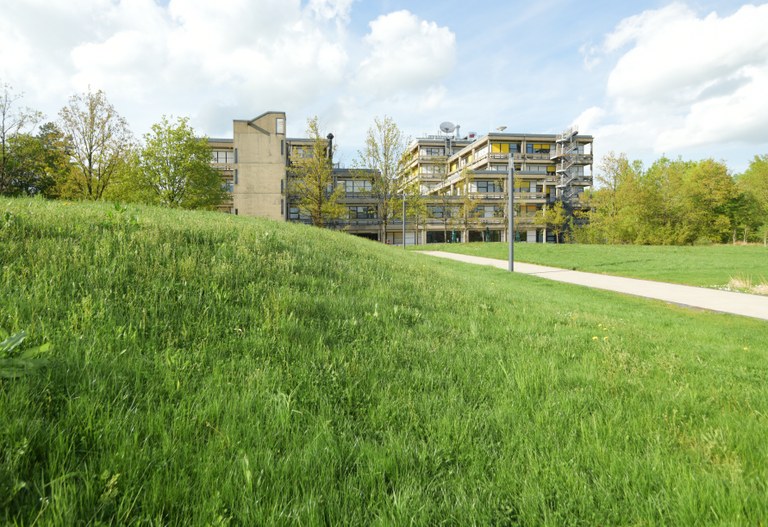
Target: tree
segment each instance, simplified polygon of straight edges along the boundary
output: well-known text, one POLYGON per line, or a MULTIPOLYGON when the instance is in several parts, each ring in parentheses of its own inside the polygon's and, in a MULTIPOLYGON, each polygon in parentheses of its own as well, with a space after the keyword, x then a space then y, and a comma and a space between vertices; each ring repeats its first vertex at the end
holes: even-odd
POLYGON ((471 228, 476 226, 477 222, 479 201, 475 198, 472 187, 472 183, 474 179, 474 172, 465 168, 462 172, 461 186, 461 195, 457 221, 463 230, 464 242, 469 241, 469 232, 471 228))
POLYGON ((395 122, 386 115, 383 119, 375 118, 374 125, 368 129, 363 150, 358 152, 357 165, 361 168, 372 170, 373 176, 371 195, 376 201, 377 213, 382 229, 380 239, 385 240, 389 222, 397 215, 400 202, 398 195, 404 182, 400 181, 398 177, 401 171, 406 144, 405 138, 395 122))
POLYGON ((113 177, 119 170, 132 146, 133 139, 126 120, 117 113, 115 109, 108 101, 103 91, 89 92, 72 96, 67 105, 59 111, 60 125, 66 136, 71 148, 71 156, 76 169, 70 188, 75 197, 90 199, 101 199, 112 181, 113 177))
POLYGON ((763 243, 768 246, 768 154, 760 156, 755 156, 746 171, 737 178, 737 185, 742 192, 751 196, 754 206, 753 213, 755 214, 754 223, 763 227, 760 230, 763 235, 763 243))
POLYGON ((42 118, 42 114, 26 107, 19 108, 16 103, 21 100, 22 95, 14 93, 9 85, 4 84, 0 96, 0 194, 10 194, 18 191, 12 187, 9 166, 11 159, 9 152, 9 144, 12 139, 25 130, 33 128, 42 118))
POLYGON ((561 237, 567 227, 569 218, 562 201, 558 200, 549 208, 545 207, 536 213, 536 222, 554 233, 556 242, 559 243, 561 237))
POLYGON ((630 162, 624 154, 618 155, 611 153, 603 158, 595 178, 598 188, 584 195, 584 204, 587 210, 584 216, 589 220, 586 225, 577 229, 575 236, 578 240, 593 243, 634 243, 637 238, 637 231, 640 224, 639 217, 643 209, 643 205, 640 194, 639 180, 642 173, 642 165, 638 161, 630 162))
POLYGON ((313 225, 320 227, 324 226, 330 221, 341 218, 347 210, 344 206, 339 203, 344 194, 344 188, 335 184, 333 172, 332 159, 333 152, 328 151, 328 141, 320 134, 318 120, 316 116, 307 120, 307 133, 312 142, 309 154, 291 160, 289 184, 288 189, 290 195, 296 199, 296 203, 300 213, 309 216, 313 225))
POLYGON ((414 225, 415 239, 415 243, 418 244, 418 239, 419 227, 423 221, 427 219, 427 202, 425 196, 422 194, 418 178, 415 178, 405 184, 404 192, 406 203, 406 215, 414 225))
POLYGON ((188 118, 181 117, 172 122, 164 115, 160 122, 152 125, 151 131, 144 136, 144 145, 139 154, 139 180, 152 191, 161 205, 194 209, 202 208, 213 209, 223 201, 225 194, 219 174, 211 165, 211 152, 206 138, 197 137, 188 122, 188 118))
POLYGON ((63 135, 54 123, 46 123, 40 127, 38 134, 19 133, 9 138, 6 151, 6 194, 17 195, 41 195, 47 197, 57 197, 59 185, 66 179, 71 169, 65 141, 63 135))
POLYGON ((447 184, 448 176, 447 171, 441 175, 442 182, 438 185, 440 189, 434 196, 430 196, 432 202, 438 205, 433 205, 432 212, 432 217, 440 220, 443 225, 444 242, 449 242, 448 231, 448 225, 452 223, 454 218, 457 214, 454 196, 451 195, 451 189, 447 184))

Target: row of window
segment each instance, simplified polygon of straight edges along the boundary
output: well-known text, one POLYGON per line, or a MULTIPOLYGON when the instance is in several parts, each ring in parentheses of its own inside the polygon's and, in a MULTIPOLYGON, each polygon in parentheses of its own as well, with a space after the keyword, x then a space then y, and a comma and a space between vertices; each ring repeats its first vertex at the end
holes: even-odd
POLYGON ((485 180, 478 180, 470 185, 471 192, 484 193, 492 193, 503 192, 502 184, 501 181, 485 180))
POLYGON ((214 150, 211 152, 212 156, 212 163, 221 164, 230 164, 234 163, 235 158, 233 150, 214 150))
MULTIPOLYGON (((478 205, 472 212, 472 217, 484 219, 499 218, 503 218, 505 214, 505 208, 501 205, 478 205)), ((454 205, 449 207, 437 206, 427 206, 427 216, 433 219, 452 218, 458 218, 460 215, 460 207, 454 205)), ((377 215, 375 207, 371 206, 352 206, 348 208, 348 219, 376 219, 377 215)), ((535 205, 527 205, 515 204, 515 211, 516 215, 522 215, 526 217, 530 217, 536 213, 539 208, 535 205)), ((300 213, 299 207, 291 206, 289 209, 288 219, 296 221, 303 220, 309 220, 310 216, 300 213)))
POLYGON ((445 147, 420 147, 420 155, 425 156, 445 156, 445 147))
POLYGON ((445 166, 437 164, 436 165, 430 164, 424 164, 420 166, 420 170, 421 174, 432 175, 441 175, 445 173, 445 166))
POLYGON ((350 194, 361 193, 368 193, 372 191, 372 185, 371 181, 365 180, 340 180, 338 184, 343 184, 345 192, 350 194))
POLYGON ((375 207, 371 206, 352 206, 348 208, 348 215, 349 219, 375 219, 377 216, 375 207))

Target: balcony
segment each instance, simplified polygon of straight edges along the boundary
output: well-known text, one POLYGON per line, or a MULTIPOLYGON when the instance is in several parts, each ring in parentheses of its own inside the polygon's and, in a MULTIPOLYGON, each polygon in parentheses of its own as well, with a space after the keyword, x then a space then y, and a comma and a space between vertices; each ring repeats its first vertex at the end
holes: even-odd
POLYGON ((525 201, 537 201, 542 200, 540 201, 546 200, 547 194, 543 192, 514 192, 515 199, 519 199, 525 201))

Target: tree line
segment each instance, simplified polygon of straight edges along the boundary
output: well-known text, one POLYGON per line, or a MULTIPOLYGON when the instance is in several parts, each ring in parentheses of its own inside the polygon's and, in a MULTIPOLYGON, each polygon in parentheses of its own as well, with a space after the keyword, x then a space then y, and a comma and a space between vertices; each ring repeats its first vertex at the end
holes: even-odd
POLYGON ((116 110, 101 90, 75 94, 59 112, 57 119, 46 121, 42 113, 22 105, 22 96, 3 84, 0 96, 0 196, 41 196, 49 198, 101 200, 139 202, 186 208, 215 208, 226 196, 219 174, 211 165, 211 155, 206 138, 197 137, 184 116, 174 119, 163 116, 139 142, 132 133, 127 122, 116 110))
POLYGON ((738 242, 768 242, 768 155, 755 156, 744 173, 733 177, 725 163, 707 159, 696 161, 672 160, 663 156, 646 169, 640 161, 630 161, 625 154, 610 154, 604 157, 595 175, 596 187, 582 195, 583 211, 577 212, 571 234, 574 241, 584 243, 674 245, 738 242))
MULTIPOLYGON (((139 142, 102 90, 73 95, 54 120, 46 121, 41 113, 22 105, 22 96, 3 84, 0 96, 0 196, 40 195, 47 198, 104 200, 151 203, 175 207, 215 209, 227 196, 219 174, 211 165, 211 152, 206 138, 197 136, 186 118, 162 117, 139 142)), ((691 161, 662 157, 646 169, 639 161, 630 161, 625 154, 608 154, 595 170, 595 186, 581 195, 581 206, 570 216, 558 202, 537 214, 534 222, 574 241, 582 243, 671 245, 761 241, 768 245, 768 155, 755 156, 745 173, 732 176, 726 164, 710 159, 691 161)), ((389 223, 401 219, 404 200, 407 219, 418 224, 428 218, 428 202, 441 209, 445 232, 453 224, 469 229, 478 217, 477 203, 465 188, 460 203, 446 195, 423 197, 418 180, 402 180, 406 139, 391 117, 376 118, 355 161, 355 177, 366 182, 383 240, 389 223)), ((289 188, 302 214, 320 227, 348 217, 348 209, 339 203, 345 192, 334 184, 332 154, 315 118, 309 120, 307 134, 314 144, 308 157, 292 160, 289 188)))

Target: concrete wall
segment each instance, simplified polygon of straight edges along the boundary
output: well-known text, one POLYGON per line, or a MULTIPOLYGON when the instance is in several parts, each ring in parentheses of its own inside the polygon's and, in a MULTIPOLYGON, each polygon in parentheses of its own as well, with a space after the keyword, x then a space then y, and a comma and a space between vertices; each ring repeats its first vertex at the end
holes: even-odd
POLYGON ((235 165, 237 172, 237 182, 234 186, 233 205, 239 215, 256 216, 279 220, 285 219, 285 210, 281 208, 282 195, 281 186, 286 177, 285 156, 285 112, 268 112, 251 121, 234 121, 233 126, 234 147, 236 154, 235 165), (282 126, 278 127, 278 119, 282 119, 282 126))

